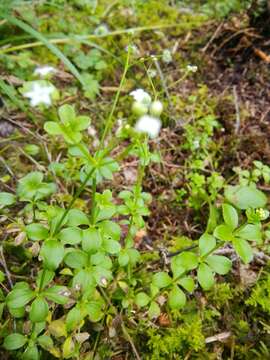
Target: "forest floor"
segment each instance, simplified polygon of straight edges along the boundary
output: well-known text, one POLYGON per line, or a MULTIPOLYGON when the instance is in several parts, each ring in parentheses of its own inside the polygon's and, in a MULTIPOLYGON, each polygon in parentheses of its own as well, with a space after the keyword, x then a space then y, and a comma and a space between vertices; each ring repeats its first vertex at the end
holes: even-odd
MULTIPOLYGON (((106 117, 110 112, 122 77, 127 45, 135 45, 138 52, 132 60, 135 64, 129 72, 118 102, 114 118, 130 122, 130 91, 140 87, 151 92, 151 79, 165 108, 162 118, 163 126, 158 138, 150 141, 150 149, 159 154, 162 161, 153 163, 147 168, 142 184, 143 190, 151 194, 150 215, 145 217, 146 227, 135 235, 135 248, 142 254, 145 265, 140 264, 135 272, 139 272, 145 267, 144 279, 150 273, 165 270, 174 253, 188 249, 202 235, 209 224, 209 203, 222 204, 225 185, 235 185, 242 181, 251 181, 254 171, 254 161, 261 162, 266 166, 266 174, 270 169, 270 125, 269 40, 261 24, 251 27, 247 13, 232 15, 227 19, 218 19, 189 13, 187 9, 168 5, 166 1, 151 1, 134 9, 124 4, 114 7, 102 7, 95 16, 83 9, 66 3, 66 13, 62 12, 61 7, 50 8, 45 5, 29 6, 27 12, 19 8, 14 14, 48 37, 58 37, 61 50, 84 73, 91 73, 89 88, 84 91, 64 64, 43 44, 35 46, 36 39, 7 21, 0 22, 0 74, 3 82, 1 86, 0 133, 0 191, 15 193, 18 180, 32 171, 41 171, 51 179, 53 174, 48 170, 51 163, 65 161, 66 168, 56 181, 59 189, 53 201, 68 205, 77 186, 70 180, 77 170, 77 164, 69 159, 65 145, 48 137, 43 127, 46 120, 55 118, 56 106, 72 103, 80 113, 91 116, 91 125, 97 133, 101 132, 106 117), (33 80, 33 70, 37 65, 52 64, 57 70, 50 79, 61 95, 52 108, 30 108, 28 100, 21 95, 21 88, 26 80, 33 80), (63 35, 87 33, 105 22, 112 34, 78 45, 72 41, 60 43, 63 35), (91 47, 93 41, 98 52, 88 60, 85 55, 91 47), (146 31, 125 31, 140 26, 151 27, 146 31), (198 67, 196 72, 186 70, 189 65, 198 67), (179 25, 162 28, 167 23, 179 25), (124 29, 122 33, 114 34, 119 28, 124 29)), ((218 275, 215 287, 205 292, 197 286, 182 312, 171 312, 161 304, 161 314, 154 319, 148 320, 144 311, 130 312, 120 309, 130 334, 120 332, 116 317, 108 312, 106 320, 91 327, 90 347, 83 348, 80 359, 111 359, 115 360, 134 359, 270 359, 270 279, 267 265, 270 254, 267 235, 265 243, 251 263, 243 264, 226 249, 233 260, 232 272, 224 278, 218 275)), ((19 237, 17 231, 24 219, 22 203, 18 203, 8 212, 3 207, 0 218, 3 243, 1 247, 1 271, 7 271, 13 282, 30 277, 33 281, 38 261, 32 242, 19 237)), ((120 163, 120 169, 112 179, 97 187, 100 192, 109 186, 115 194, 134 185, 137 177, 138 158, 131 153, 120 163)), ((270 189, 270 177, 258 175, 255 181, 257 187, 268 196, 270 189)), ((12 324, 5 309, 0 335, 3 339, 12 324)), ((128 146, 130 141, 126 140, 113 151, 118 155, 128 146)), ((90 134, 86 142, 93 153, 97 149, 90 134)), ((13 355, 3 349, 1 359, 14 359, 13 355)), ((51 352, 40 359, 65 358, 51 352)), ((84 210, 83 201, 89 196, 88 191, 76 204, 84 210)), ((6 280, 3 284, 4 293, 11 285, 6 280)), ((114 138, 117 128, 116 124, 109 135, 114 138)))

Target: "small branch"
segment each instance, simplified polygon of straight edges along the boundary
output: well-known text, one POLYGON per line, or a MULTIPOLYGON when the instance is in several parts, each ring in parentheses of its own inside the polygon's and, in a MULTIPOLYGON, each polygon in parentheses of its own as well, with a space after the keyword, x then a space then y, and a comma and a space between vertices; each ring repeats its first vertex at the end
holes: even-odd
POLYGON ((168 89, 165 78, 162 71, 158 61, 157 58, 153 57, 153 60, 158 73, 161 81, 162 86, 168 100, 169 106, 172 107, 172 105, 169 92, 168 89))
POLYGON ((238 134, 239 132, 241 122, 240 118, 240 114, 239 105, 238 97, 236 89, 236 86, 233 86, 233 91, 234 101, 236 116, 235 130, 235 134, 238 134))
POLYGON ((141 360, 141 358, 137 350, 133 341, 125 327, 123 323, 122 321, 121 326, 123 333, 127 339, 131 346, 135 356, 137 360, 141 360))
POLYGON ((198 247, 197 243, 196 245, 192 245, 183 249, 179 250, 175 252, 171 253, 168 254, 167 257, 172 257, 178 255, 183 252, 187 251, 192 250, 198 247))
POLYGON ((218 341, 222 341, 221 342, 226 340, 230 337, 231 337, 232 334, 229 330, 228 332, 224 332, 207 338, 205 339, 205 343, 207 344, 218 341))
POLYGON ((8 282, 10 286, 10 288, 13 288, 13 282, 11 278, 11 275, 8 269, 4 255, 3 248, 1 245, 0 250, 0 254, 1 258, 0 263, 2 266, 4 270, 7 277, 8 282))
POLYGON ((206 52, 208 48, 217 36, 221 29, 224 23, 223 20, 216 29, 215 31, 208 42, 202 49, 201 51, 204 53, 206 52))

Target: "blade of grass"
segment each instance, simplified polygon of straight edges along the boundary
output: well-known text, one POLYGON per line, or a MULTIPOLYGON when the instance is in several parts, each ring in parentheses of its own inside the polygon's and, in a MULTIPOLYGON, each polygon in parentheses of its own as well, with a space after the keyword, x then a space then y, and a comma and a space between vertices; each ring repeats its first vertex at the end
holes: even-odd
POLYGON ((39 32, 34 29, 29 25, 13 16, 5 14, 0 15, 5 18, 8 22, 20 28, 34 37, 38 40, 44 45, 55 55, 64 63, 69 70, 78 80, 81 84, 83 86, 84 86, 84 82, 79 72, 72 62, 51 42, 39 32))
MULTIPOLYGON (((71 43, 76 40, 78 42, 86 40, 106 38, 107 37, 128 34, 135 34, 141 32, 159 30, 171 28, 180 28, 184 31, 191 29, 200 25, 198 18, 196 21, 192 22, 191 19, 188 23, 168 24, 158 25, 138 27, 126 29, 122 29, 110 32, 104 35, 95 35, 95 34, 79 36, 77 35, 73 35, 69 37, 47 40, 51 44, 64 44, 71 43)), ((19 45, 7 48, 0 49, 0 54, 2 54, 35 47, 44 46, 44 42, 40 41, 19 45)), ((205 22, 206 16, 201 16, 202 23, 205 22)))
POLYGON ((11 85, 6 84, 6 83, 4 80, 0 79, 0 88, 3 94, 10 98, 11 101, 19 108, 24 112, 27 112, 27 110, 22 101, 16 96, 17 94, 17 92, 15 88, 11 85))

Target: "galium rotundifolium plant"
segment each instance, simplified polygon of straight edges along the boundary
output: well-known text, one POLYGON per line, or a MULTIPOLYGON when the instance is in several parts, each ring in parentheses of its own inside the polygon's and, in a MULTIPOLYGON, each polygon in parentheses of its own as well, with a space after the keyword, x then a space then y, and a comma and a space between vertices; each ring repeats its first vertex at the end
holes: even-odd
MULTIPOLYGON (((40 359, 41 349, 47 351, 57 358, 71 358, 79 356, 81 344, 91 336, 85 329, 85 324, 102 321, 106 313, 117 315, 117 308, 112 299, 119 299, 123 307, 130 308, 133 304, 134 293, 137 282, 133 274, 133 269, 142 259, 134 244, 134 238, 139 230, 145 227, 144 217, 149 215, 148 205, 152 197, 141 189, 145 169, 156 156, 149 149, 148 138, 157 136, 161 126, 160 116, 162 108, 150 119, 156 122, 155 134, 149 130, 148 119, 144 118, 141 128, 124 126, 119 130, 116 137, 106 143, 100 141, 97 149, 93 154, 84 140, 84 131, 90 127, 90 117, 77 114, 74 107, 70 105, 62 105, 58 111, 58 119, 45 122, 44 129, 54 139, 67 145, 67 158, 76 160, 77 166, 73 181, 73 186, 80 186, 68 206, 61 206, 53 199, 58 190, 55 181, 49 180, 57 175, 53 167, 48 178, 40 171, 33 171, 19 180, 16 195, 3 192, 0 196, 2 210, 18 201, 25 205, 21 211, 24 220, 17 223, 22 235, 18 245, 33 243, 28 256, 37 257, 41 264, 40 268, 33 269, 36 279, 34 285, 25 281, 17 282, 7 296, 1 291, 0 301, 1 315, 7 310, 14 320, 14 326, 7 320, 5 337, 3 345, 6 350, 19 351, 23 359, 40 359), (110 155, 123 139, 129 139, 129 146, 116 156, 120 161, 130 154, 139 158, 138 175, 133 186, 116 194, 103 183, 113 179, 113 174, 120 169, 119 161, 110 155), (78 206, 80 197, 82 193, 85 206, 78 206), (26 334, 23 328, 24 322, 28 324, 26 334)), ((1 282, 6 277, 1 273, 1 282)))
MULTIPOLYGON (((79 356, 82 344, 91 337, 87 325, 109 320, 124 312, 146 310, 149 318, 157 318, 166 305, 175 312, 182 309, 196 288, 200 287, 207 292, 219 278, 226 276, 233 266, 233 259, 223 255, 222 249, 231 248, 243 263, 248 264, 264 240, 264 233, 261 222, 268 217, 265 195, 257 189, 255 183, 226 186, 223 205, 218 210, 212 198, 207 228, 191 250, 184 249, 172 255, 168 266, 150 276, 142 276, 146 266, 136 267, 143 259, 135 244, 136 233, 145 227, 145 217, 149 215, 148 205, 152 197, 143 191, 142 182, 146 167, 153 161, 157 161, 158 156, 150 150, 148 139, 158 136, 161 124, 162 103, 156 100, 152 101, 151 96, 139 88, 130 94, 134 99, 132 110, 135 117, 135 126, 121 125, 115 136, 108 140, 102 137, 94 151, 90 151, 84 135, 91 122, 87 116, 78 114, 72 105, 64 105, 59 108, 57 120, 44 123, 44 130, 55 140, 64 143, 67 149, 67 161, 76 164, 73 175, 69 180, 77 190, 68 205, 64 206, 57 201, 56 166, 50 168, 51 174, 46 178, 41 171, 31 172, 19 180, 16 195, 5 192, 0 193, 1 211, 9 213, 7 209, 18 201, 25 205, 21 210, 22 220, 15 222, 22 235, 17 245, 33 244, 27 255, 38 259, 41 265, 33 269, 35 281, 31 283, 18 281, 6 295, 0 290, 0 314, 4 318, 7 311, 12 316, 5 321, 4 348, 9 351, 17 351, 23 359, 39 359, 43 350, 58 358, 68 359, 79 356), (138 157, 137 177, 132 185, 117 193, 108 185, 116 172, 120 170, 121 161, 130 155, 138 157), (126 144, 120 152, 114 152, 123 139, 126 144)), ((67 162, 63 161, 60 172, 64 173, 67 162)), ((0 272, 0 282, 4 281, 6 275, 0 272)))

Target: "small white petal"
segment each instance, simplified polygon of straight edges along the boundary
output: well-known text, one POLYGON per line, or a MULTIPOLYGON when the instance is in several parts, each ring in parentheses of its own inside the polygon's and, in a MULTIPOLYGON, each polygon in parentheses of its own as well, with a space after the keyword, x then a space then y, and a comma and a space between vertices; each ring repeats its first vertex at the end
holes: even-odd
POLYGON ((44 66, 42 67, 37 67, 34 72, 35 75, 40 75, 38 76, 44 77, 51 73, 56 72, 56 69, 50 66, 44 66))
POLYGON ((157 137, 160 131, 161 127, 161 123, 160 119, 147 115, 143 115, 145 116, 140 117, 135 126, 135 129, 139 132, 147 133, 151 138, 153 138, 157 137))
POLYGON ((134 98, 135 101, 140 102, 146 105, 149 105, 151 102, 151 96, 146 92, 142 89, 137 89, 133 91, 129 94, 134 98))

